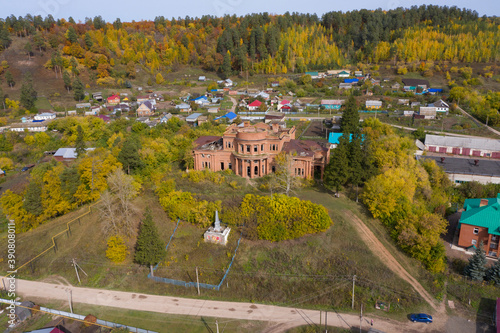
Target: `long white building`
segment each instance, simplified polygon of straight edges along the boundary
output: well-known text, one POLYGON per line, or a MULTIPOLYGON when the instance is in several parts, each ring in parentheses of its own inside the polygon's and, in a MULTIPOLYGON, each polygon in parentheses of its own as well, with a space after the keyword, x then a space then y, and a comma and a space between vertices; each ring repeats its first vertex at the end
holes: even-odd
POLYGON ((450 136, 426 135, 425 142, 425 151, 447 154, 480 157, 487 157, 500 159, 500 140, 480 138, 456 137, 450 136))

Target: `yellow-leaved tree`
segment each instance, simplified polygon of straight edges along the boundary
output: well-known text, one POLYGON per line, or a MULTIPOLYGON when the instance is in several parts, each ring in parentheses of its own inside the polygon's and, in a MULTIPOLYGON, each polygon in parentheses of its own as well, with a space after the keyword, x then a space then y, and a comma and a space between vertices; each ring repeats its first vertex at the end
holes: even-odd
POLYGON ((119 236, 112 236, 108 238, 107 243, 106 257, 115 263, 120 263, 124 261, 129 253, 128 249, 123 239, 119 236))
POLYGON ((99 199, 101 194, 107 187, 107 176, 122 165, 110 151, 103 148, 98 148, 87 153, 86 157, 81 160, 78 166, 78 171, 80 175, 80 179, 81 183, 74 196, 82 203, 93 201, 99 199))

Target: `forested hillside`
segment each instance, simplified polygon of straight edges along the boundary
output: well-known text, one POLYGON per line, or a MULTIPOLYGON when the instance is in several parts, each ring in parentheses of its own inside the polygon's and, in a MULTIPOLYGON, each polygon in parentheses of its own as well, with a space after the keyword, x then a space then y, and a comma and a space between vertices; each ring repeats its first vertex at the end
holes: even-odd
POLYGON ((27 15, 23 18, 10 16, 0 21, 0 51, 8 48, 14 36, 25 38, 24 49, 27 55, 36 52, 50 52, 52 58, 44 66, 62 74, 64 68, 77 76, 82 66, 92 70, 95 75, 94 79, 103 84, 123 83, 134 78, 136 66, 142 66, 153 75, 161 71, 175 70, 178 65, 199 66, 206 70, 219 72, 223 77, 242 71, 277 74, 319 69, 333 69, 361 61, 376 63, 389 60, 396 62, 428 61, 495 62, 500 59, 500 42, 499 19, 495 17, 479 17, 474 11, 453 7, 423 6, 406 9, 342 12, 331 12, 324 14, 322 18, 309 14, 287 13, 283 15, 255 14, 240 17, 236 16, 166 19, 162 16, 156 17, 154 21, 122 22, 118 18, 113 22, 105 22, 100 16, 77 23, 73 18, 56 20, 51 16, 44 17, 27 15))

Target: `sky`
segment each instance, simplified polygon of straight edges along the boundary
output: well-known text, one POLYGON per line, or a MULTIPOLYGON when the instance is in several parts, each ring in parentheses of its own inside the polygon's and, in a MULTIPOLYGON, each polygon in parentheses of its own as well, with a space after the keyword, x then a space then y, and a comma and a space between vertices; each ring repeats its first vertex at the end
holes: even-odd
POLYGON ((325 12, 334 11, 348 11, 356 9, 375 9, 380 8, 386 10, 401 7, 410 7, 414 5, 428 4, 454 6, 476 10, 480 16, 500 16, 500 0, 484 0, 480 1, 462 0, 449 1, 445 0, 435 0, 431 2, 410 0, 357 0, 343 1, 313 0, 304 1, 276 0, 168 0, 161 1, 155 0, 143 0, 139 1, 125 0, 118 1, 94 0, 26 0, 20 1, 0 0, 0 17, 4 18, 12 14, 16 16, 24 16, 28 14, 46 16, 50 13, 55 19, 72 17, 77 21, 84 21, 85 17, 94 17, 100 14, 107 22, 111 22, 118 18, 123 22, 146 20, 152 20, 157 16, 163 16, 169 19, 173 17, 200 17, 204 15, 222 16, 226 14, 243 15, 253 13, 267 12, 271 14, 282 14, 286 12, 314 13, 321 17, 325 12))

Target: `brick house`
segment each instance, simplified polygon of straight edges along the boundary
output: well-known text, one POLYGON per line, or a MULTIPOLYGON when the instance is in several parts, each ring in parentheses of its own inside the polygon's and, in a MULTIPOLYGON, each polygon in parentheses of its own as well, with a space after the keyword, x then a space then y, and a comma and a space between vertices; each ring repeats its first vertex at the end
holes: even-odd
POLYGON ((493 257, 498 257, 499 252, 498 248, 498 244, 500 236, 500 192, 496 198, 478 199, 467 199, 464 203, 464 211, 462 212, 458 227, 460 231, 458 245, 463 247, 470 248, 478 246, 482 240, 487 255, 493 257))
POLYGON ((235 174, 247 178, 256 178, 264 176, 275 171, 274 158, 282 151, 286 152, 293 156, 293 174, 305 178, 313 178, 315 173, 322 178, 325 167, 329 161, 330 153, 329 149, 313 141, 295 140, 295 127, 289 128, 282 127, 275 123, 271 124, 260 123, 251 125, 245 122, 244 126, 230 125, 222 136, 204 136, 197 139, 194 143, 194 148, 192 152, 194 157, 194 170, 208 169, 215 172, 227 169, 231 169, 235 174))

